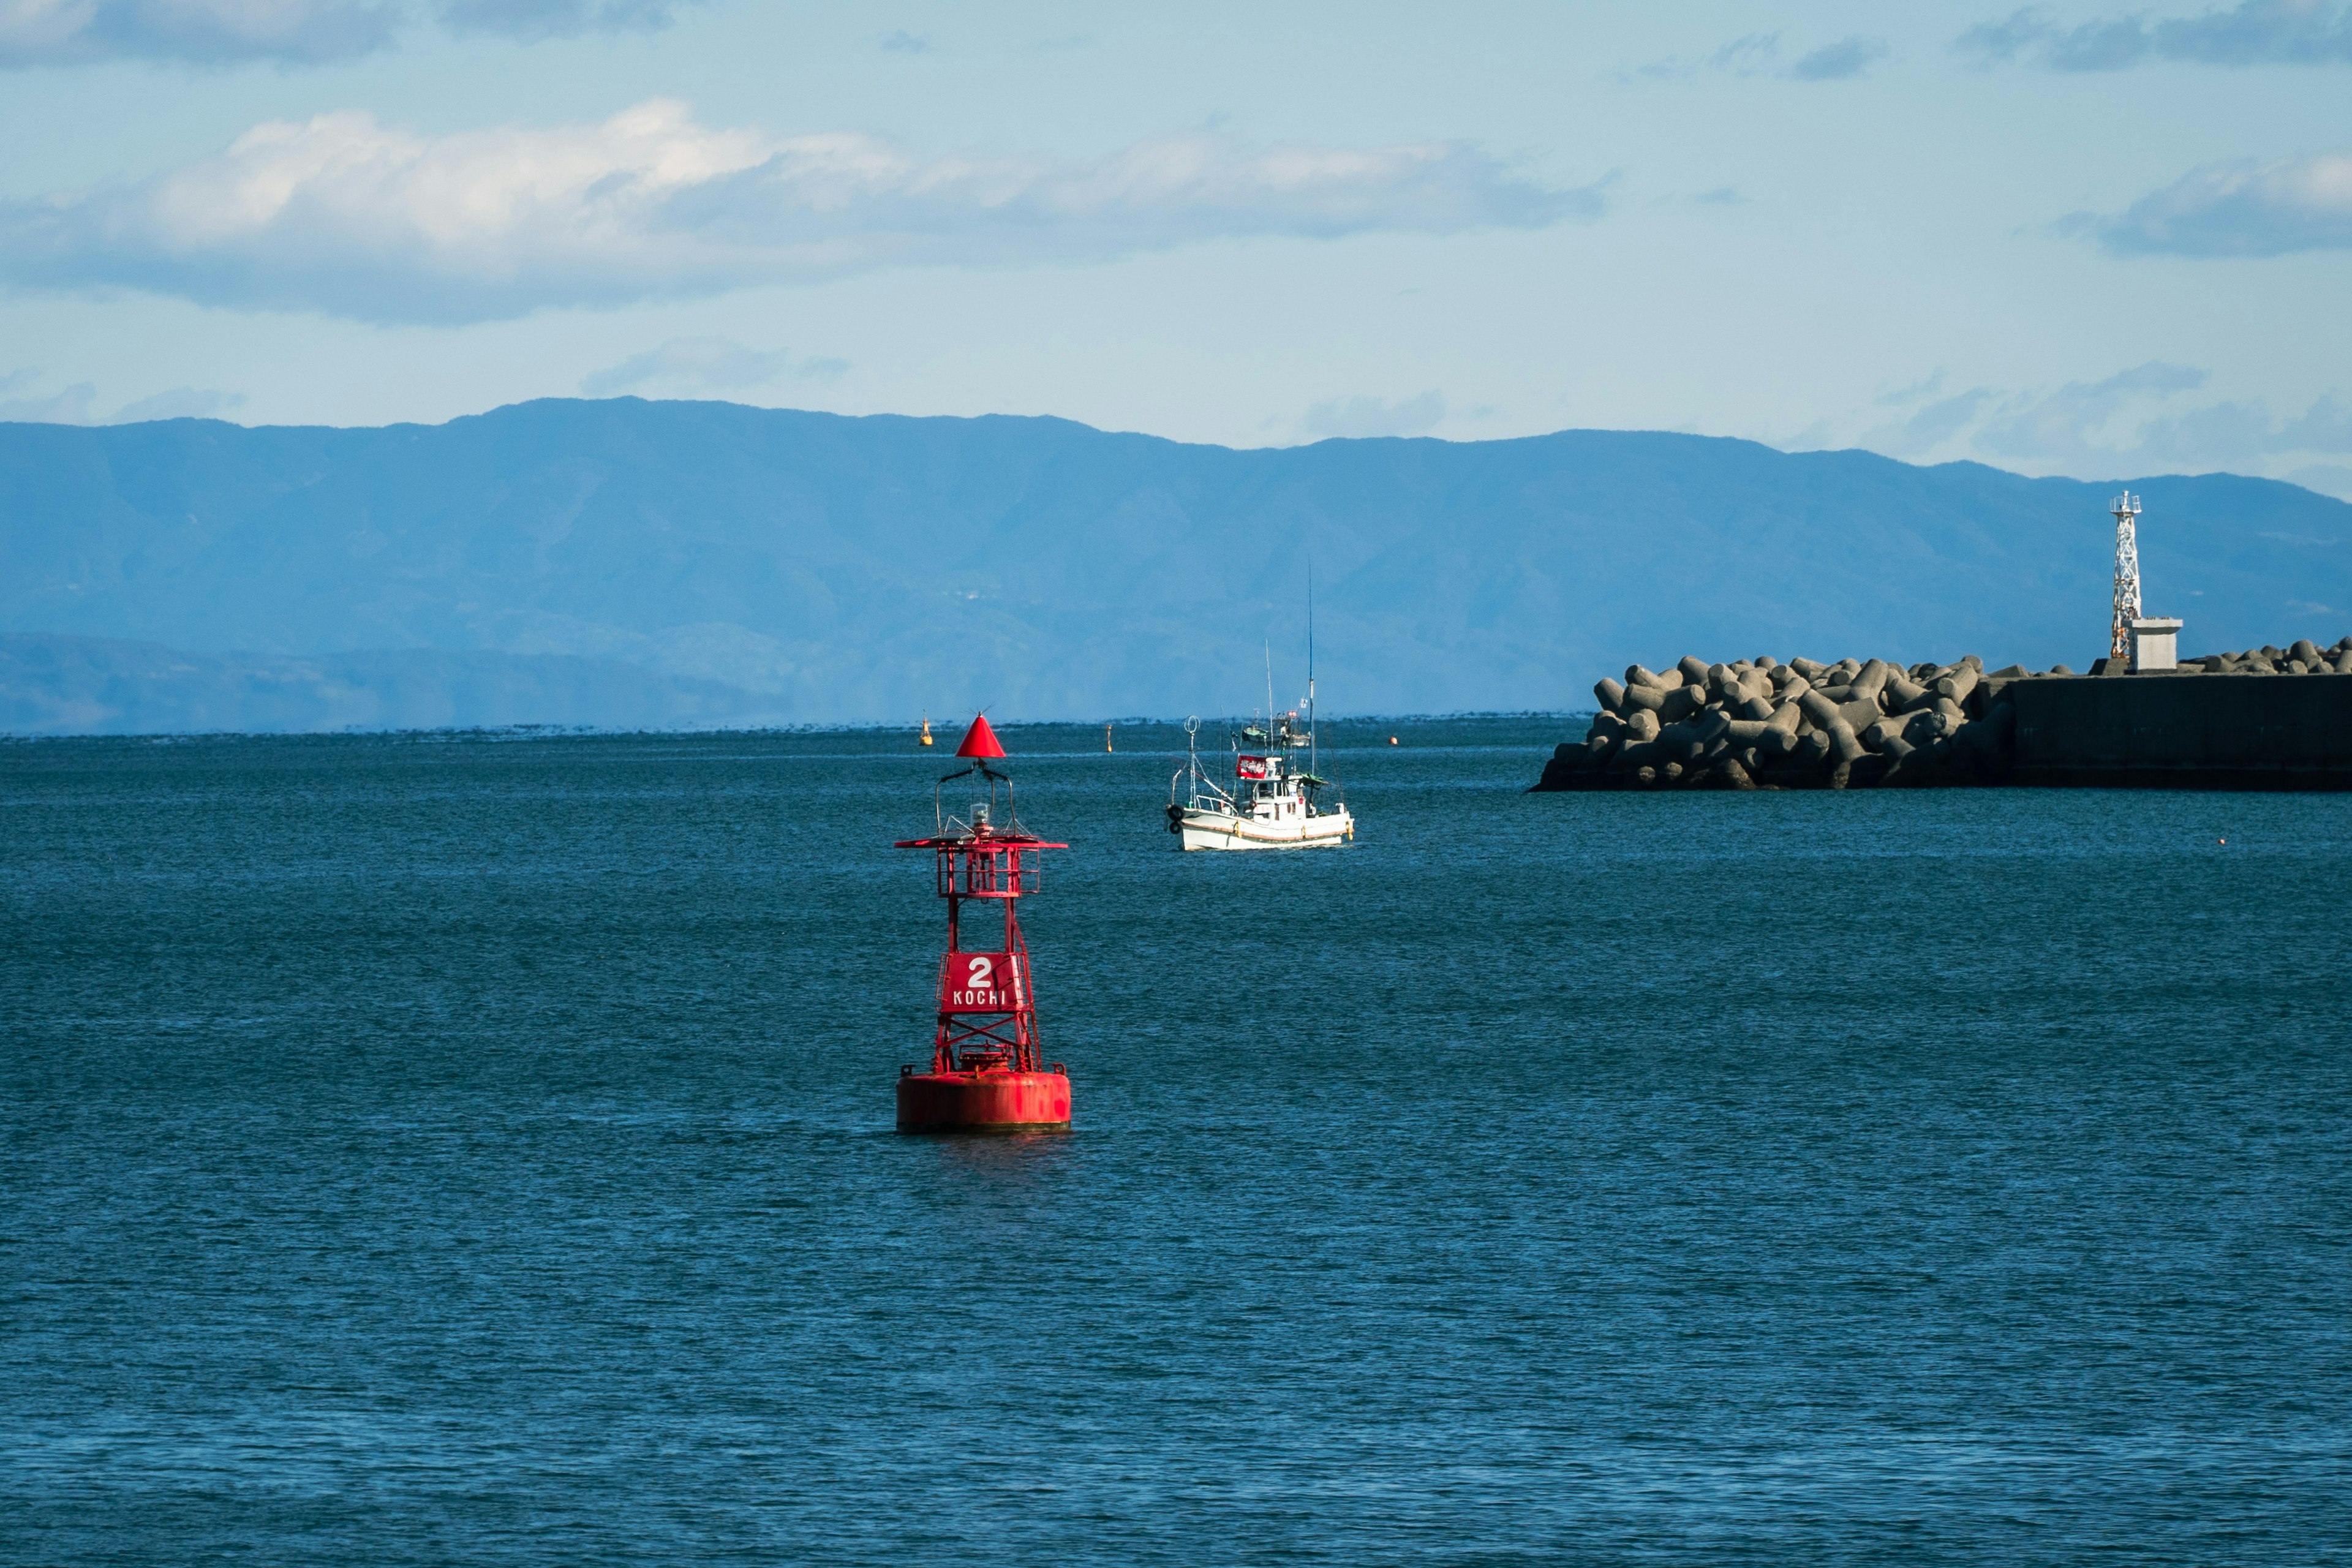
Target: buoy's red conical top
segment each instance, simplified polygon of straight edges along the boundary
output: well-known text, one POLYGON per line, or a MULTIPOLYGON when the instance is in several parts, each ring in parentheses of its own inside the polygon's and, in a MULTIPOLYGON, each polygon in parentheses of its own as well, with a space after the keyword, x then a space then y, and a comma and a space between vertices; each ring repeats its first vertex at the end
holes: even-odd
POLYGON ((983 715, 976 715, 955 753, 958 757, 977 759, 1003 758, 1006 754, 983 715))

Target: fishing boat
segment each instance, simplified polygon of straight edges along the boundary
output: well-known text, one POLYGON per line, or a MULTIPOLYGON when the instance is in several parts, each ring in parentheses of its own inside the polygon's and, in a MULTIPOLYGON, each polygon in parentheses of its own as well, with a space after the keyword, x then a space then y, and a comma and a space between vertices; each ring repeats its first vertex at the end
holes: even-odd
POLYGON ((1197 748, 1198 718, 1186 721, 1191 742, 1188 766, 1173 774, 1167 813, 1170 832, 1180 837, 1181 849, 1273 849, 1340 846, 1352 841, 1354 821, 1342 799, 1323 800, 1322 792, 1334 786, 1316 773, 1314 730, 1311 721, 1302 725, 1294 712, 1242 728, 1234 741, 1234 771, 1230 790, 1202 773, 1197 748), (1298 767, 1295 752, 1307 751, 1306 767, 1298 767))

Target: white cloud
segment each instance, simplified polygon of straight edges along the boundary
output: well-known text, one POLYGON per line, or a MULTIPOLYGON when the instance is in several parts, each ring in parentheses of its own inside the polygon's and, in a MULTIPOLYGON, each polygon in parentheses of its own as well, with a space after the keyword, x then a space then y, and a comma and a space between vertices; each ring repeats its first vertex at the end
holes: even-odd
POLYGON ((678 11, 698 5, 702 0, 444 0, 438 10, 439 21, 451 31, 461 33, 486 33, 525 41, 577 37, 591 33, 657 31, 672 25, 678 11))
POLYGON ((678 101, 649 100, 599 124, 502 128, 432 137, 387 127, 356 110, 256 126, 222 153, 143 182, 0 203, 0 278, 20 285, 68 289, 125 287, 212 305, 315 310, 367 321, 456 322, 520 316, 537 309, 707 294, 745 285, 814 280, 905 265, 1010 265, 1089 261, 1215 238, 1267 236, 1329 237, 1370 231, 1450 233, 1487 226, 1533 227, 1601 213, 1600 186, 1561 190, 1536 184, 1465 143, 1435 142, 1367 148, 1248 147, 1197 134, 1144 142, 1093 163, 916 157, 866 135, 846 132, 779 138, 753 129, 706 129, 678 101))
POLYGON ((2002 399, 1972 442, 1977 450, 2005 458, 2063 459, 2079 458, 2098 447, 2099 439, 2129 406, 2198 388, 2208 379, 2207 373, 2194 367, 2150 362, 2095 383, 2070 383, 2053 391, 2002 399))
POLYGON ((2352 467, 2330 464, 2306 466, 2292 470, 2280 477, 2305 488, 2352 502, 2352 467))
POLYGON ((605 397, 643 389, 677 396, 744 391, 785 378, 822 383, 835 380, 849 369, 846 360, 823 357, 793 358, 786 350, 759 351, 722 337, 676 338, 583 379, 581 392, 591 397, 605 397))
POLYGON ((268 58, 290 63, 310 63, 363 54, 385 45, 404 19, 404 7, 379 0, 0 0, 0 65, 66 64, 118 58, 173 59, 207 65, 268 58))
POLYGON ((105 421, 110 425, 179 418, 218 418, 246 405, 245 395, 214 389, 178 387, 126 404, 105 421))
POLYGON ((1940 367, 1924 378, 1906 386, 1878 396, 1875 400, 1881 406, 1900 406, 1934 397, 1942 391, 1948 373, 1940 367))
POLYGON ((2280 431, 2278 450, 2303 450, 2329 453, 2352 453, 2352 406, 2346 406, 2333 393, 2321 396, 2301 417, 2286 423, 2280 431))
POLYGON ((2299 416, 2274 417, 2264 401, 2228 401, 2166 415, 2149 421, 2137 431, 2137 448, 2141 453, 2171 455, 2174 459, 2206 466, 2247 466, 2267 457, 2301 453, 2329 456, 2352 454, 2352 411, 2331 394, 2321 396, 2299 416))
POLYGON ((2248 162, 2208 165, 2145 197, 2113 219, 2073 218, 2065 227, 2095 235, 2107 249, 2116 254, 2201 257, 2273 257, 2299 251, 2352 248, 2352 153, 2284 159, 2265 163, 2248 162))
MULTIPOLYGON (((95 414, 96 386, 89 383, 79 383, 45 397, 0 397, 0 421, 79 425, 120 424, 180 417, 215 417, 245 405, 245 395, 211 389, 176 388, 134 401, 102 417, 95 414)), ((13 393, 41 380, 38 371, 22 367, 0 377, 0 394, 13 393)))
POLYGON ((1779 57, 1780 33, 1750 33, 1726 44, 1705 56, 1667 56, 1618 73, 1620 79, 1686 79, 1706 70, 1725 71, 1738 76, 1753 76, 1771 68, 1779 57))
POLYGON ((166 60, 204 66, 265 60, 289 65, 316 64, 366 55, 389 46, 402 31, 430 20, 457 34, 490 33, 527 41, 601 32, 653 30, 669 25, 675 13, 701 0, 0 0, 0 67, 68 65, 119 58, 166 60))
POLYGON ((1897 458, 1915 458, 1931 452, 1971 424, 1992 394, 1981 387, 1930 402, 1900 423, 1880 426, 1861 437, 1861 446, 1897 458))
POLYGON ((1305 433, 1318 437, 1348 437, 1352 438, 1414 436, 1427 433, 1446 417, 1447 402, 1440 392, 1433 389, 1413 397, 1391 402, 1361 395, 1314 404, 1300 422, 1305 433))
POLYGON ((1931 398, 1906 419, 1865 431, 1857 445, 1898 458, 1972 457, 2037 469, 2113 474, 2126 471, 2236 469, 2263 471, 2294 456, 2332 457, 2352 454, 2352 408, 2333 393, 2321 395, 2299 414, 2280 416, 2260 400, 2186 403, 2210 378, 2199 368, 2152 361, 2101 380, 2021 392, 1977 387, 1939 398, 1941 374, 1881 404, 1931 398))
MULTIPOLYGON (((47 397, 0 398, 0 422, 73 424, 91 424, 91 407, 97 393, 94 384, 82 382, 47 397)), ((0 384, 0 390, 11 390, 32 377, 20 371, 0 384)))
POLYGON ((2352 9, 2317 0, 2242 0, 2236 7, 2152 22, 2140 15, 2103 17, 2066 27, 2053 21, 2043 8, 2029 7, 1968 29, 1953 43, 1955 50, 1988 67, 2029 58, 2053 69, 2073 72, 2118 70, 2158 62, 2221 66, 2352 64, 2352 9))
POLYGON ((1726 44, 1706 56, 1669 56, 1616 73, 1620 81, 1687 79, 1705 71, 1719 71, 1741 78, 1771 75, 1801 81, 1836 80, 1858 76, 1890 52, 1885 39, 1857 35, 1813 49, 1785 67, 1780 65, 1781 33, 1750 33, 1726 44))
POLYGON ((1861 75, 1872 65, 1889 56, 1889 47, 1884 39, 1856 35, 1811 51, 1791 65, 1787 74, 1795 79, 1811 81, 1845 79, 1861 75))

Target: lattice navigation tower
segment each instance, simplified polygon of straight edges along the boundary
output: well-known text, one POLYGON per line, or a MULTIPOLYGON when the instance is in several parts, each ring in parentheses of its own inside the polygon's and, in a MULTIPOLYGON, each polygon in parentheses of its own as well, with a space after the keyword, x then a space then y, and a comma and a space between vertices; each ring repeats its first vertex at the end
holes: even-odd
POLYGON ((2139 566, 2136 542, 2136 520, 2142 509, 2140 499, 2126 491, 2111 501, 2111 512, 2116 522, 2110 658, 2126 659, 2130 657, 2131 623, 2142 616, 2142 595, 2139 566))

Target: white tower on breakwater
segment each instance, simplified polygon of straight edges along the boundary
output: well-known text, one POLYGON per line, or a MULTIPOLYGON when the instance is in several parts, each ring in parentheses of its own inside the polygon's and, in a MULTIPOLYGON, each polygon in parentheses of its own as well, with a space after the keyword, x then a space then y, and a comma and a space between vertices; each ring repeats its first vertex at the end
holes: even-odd
POLYGON ((2142 509, 2140 499, 2126 491, 2111 501, 2111 512, 2116 523, 2110 658, 2122 660, 2130 658, 2132 624, 2142 616, 2142 592, 2136 541, 2136 520, 2142 509))

